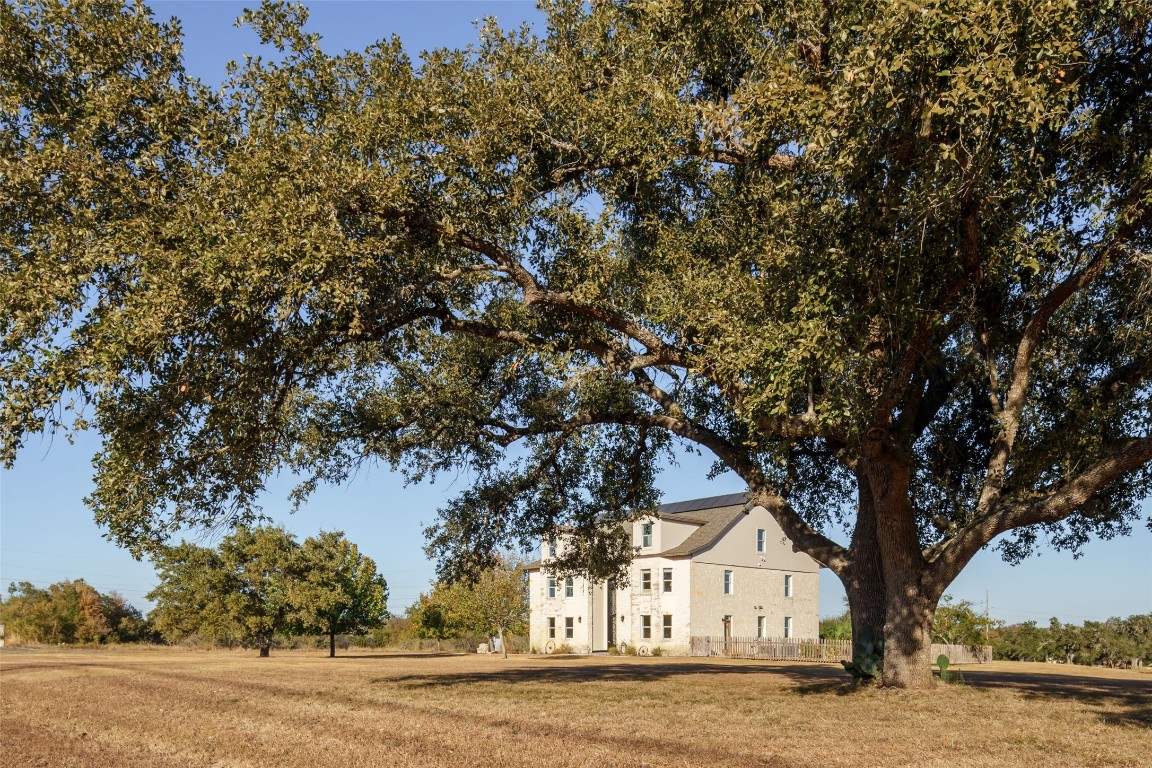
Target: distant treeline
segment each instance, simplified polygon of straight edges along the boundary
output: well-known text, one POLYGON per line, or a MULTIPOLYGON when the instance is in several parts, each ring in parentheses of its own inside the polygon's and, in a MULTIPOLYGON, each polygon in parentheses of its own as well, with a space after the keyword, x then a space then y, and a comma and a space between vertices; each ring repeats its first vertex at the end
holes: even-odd
MULTIPOLYGON (((1054 617, 1045 628, 1034 621, 1009 625, 994 619, 986 619, 970 601, 953 602, 949 596, 944 596, 938 608, 932 630, 933 642, 977 647, 991 645, 994 659, 1070 663, 1094 666, 1125 667, 1152 666, 1152 614, 1133 615, 1126 618, 1112 618, 1102 622, 1086 622, 1082 625, 1064 624, 1054 617)), ((820 624, 821 638, 839 640, 852 638, 850 615, 846 612, 840 616, 822 620, 820 624)))
POLYGON ((28 582, 10 583, 7 598, 0 605, 0 624, 4 625, 6 643, 22 643, 75 644, 151 641, 155 638, 141 612, 129 604, 117 593, 102 594, 81 579, 56 583, 42 590, 28 582))
POLYGON ((1129 616, 1125 618, 1112 618, 1102 622, 1086 622, 1082 625, 1064 624, 1053 617, 1046 628, 1034 621, 998 627, 991 632, 994 657, 1000 659, 1026 661, 1052 661, 1098 666, 1123 667, 1152 666, 1152 613, 1129 616))

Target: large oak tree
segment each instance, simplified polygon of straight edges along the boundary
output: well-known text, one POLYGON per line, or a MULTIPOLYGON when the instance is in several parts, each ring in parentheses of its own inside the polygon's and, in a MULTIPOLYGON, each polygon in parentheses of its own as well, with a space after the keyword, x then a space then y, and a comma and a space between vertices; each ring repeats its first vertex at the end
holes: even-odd
POLYGON ((464 467, 473 481, 432 532, 449 576, 481 570, 507 542, 572 531, 570 566, 603 574, 628 557, 627 543, 604 526, 654 505, 653 479, 677 446, 697 447, 740 476, 800 549, 837 573, 847 589, 855 631, 885 636, 883 679, 893 685, 929 685, 928 631, 939 596, 975 553, 995 540, 1015 560, 1046 540, 1061 548, 1127 531, 1149 489, 1152 351, 1152 32, 1149 0, 705 3, 698 0, 546 4, 546 31, 483 29, 475 46, 410 60, 396 39, 338 57, 325 54, 297 9, 266 5, 248 19, 283 54, 238 65, 222 88, 208 89, 182 73, 178 30, 117 2, 4 1, 0 18, 0 249, 4 273, 0 296, 1 455, 9 463, 30 433, 94 424, 104 436, 91 506, 115 539, 140 552, 182 527, 248 519, 267 476, 285 468, 305 474, 301 497, 317 482, 344 482, 362 462, 387 461, 417 478, 464 467))

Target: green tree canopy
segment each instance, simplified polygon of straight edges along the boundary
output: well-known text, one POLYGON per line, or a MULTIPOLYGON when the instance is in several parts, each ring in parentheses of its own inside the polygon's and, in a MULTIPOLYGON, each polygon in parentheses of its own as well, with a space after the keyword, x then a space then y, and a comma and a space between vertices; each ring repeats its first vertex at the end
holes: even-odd
POLYGON ((796 544, 844 581, 856 631, 885 636, 883 678, 891 685, 930 685, 929 630, 939 597, 974 554, 994 541, 1015 561, 1044 541, 1065 548, 1128 531, 1152 482, 1152 203, 1152 4, 1149 0, 1011 1, 890 0, 868 3, 545 2, 548 26, 537 34, 485 25, 475 46, 409 59, 395 38, 358 52, 326 55, 300 8, 266 4, 246 18, 283 55, 245 60, 217 90, 184 76, 176 25, 155 23, 144 6, 105 1, 3 0, 0 42, 0 259, 0 456, 10 463, 29 434, 95 425, 104 436, 90 505, 114 538, 140 553, 184 527, 250 520, 267 478, 284 468, 305 474, 300 499, 318 482, 345 482, 362 462, 386 461, 414 479, 463 468, 473 480, 431 532, 448 577, 478 574, 501 547, 571 532, 569 568, 605 574, 631 554, 614 524, 655 505, 654 477, 677 446, 704 451, 740 477, 796 544))
POLYGON ((0 620, 10 641, 50 643, 83 643, 130 642, 144 639, 148 633, 140 613, 115 592, 101 594, 82 579, 53 583, 43 590, 28 582, 9 584, 7 599, 0 603, 0 620))
POLYGON ((430 594, 420 596, 417 602, 409 610, 409 615, 418 636, 441 639, 463 635, 479 635, 498 638, 505 658, 507 657, 506 633, 520 633, 527 629, 529 607, 526 575, 521 566, 505 556, 497 556, 494 565, 484 569, 472 579, 436 584, 430 594))
POLYGON ((932 641, 936 643, 965 645, 971 648, 987 646, 991 630, 1004 626, 1002 621, 989 618, 977 612, 972 602, 967 600, 954 601, 950 595, 943 595, 936 609, 932 626, 932 641))
POLYGON ((304 541, 299 552, 298 578, 290 587, 290 599, 295 611, 295 616, 305 631, 317 631, 328 635, 330 656, 335 656, 335 635, 342 633, 363 633, 381 626, 388 617, 387 604, 388 589, 384 578, 377 573, 375 561, 359 552, 358 547, 347 540, 341 531, 321 533, 304 541))
POLYGON ((300 628, 290 596, 294 584, 302 579, 299 546, 293 537, 281 528, 268 526, 255 528, 242 527, 222 540, 216 549, 186 543, 158 550, 153 557, 160 583, 147 597, 156 604, 149 617, 157 631, 170 642, 192 635, 259 649, 261 656, 268 657, 275 635, 297 633, 300 628))

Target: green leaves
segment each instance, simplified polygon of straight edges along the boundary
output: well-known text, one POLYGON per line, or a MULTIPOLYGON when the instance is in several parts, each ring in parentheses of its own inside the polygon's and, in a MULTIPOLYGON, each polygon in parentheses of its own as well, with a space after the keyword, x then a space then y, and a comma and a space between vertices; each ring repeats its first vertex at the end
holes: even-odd
POLYGON ((360 633, 380 625, 386 617, 387 586, 372 560, 364 556, 338 532, 324 532, 299 544, 280 527, 239 528, 213 549, 185 543, 160 550, 154 557, 161 583, 147 596, 157 604, 150 617, 156 628, 169 642, 193 635, 267 650, 275 636, 313 632, 327 634, 360 633))
POLYGON ((345 482, 363 463, 384 462, 414 480, 465 470, 472 481, 429 532, 445 578, 475 578, 499 552, 566 529, 576 532, 585 573, 613 573, 628 553, 604 531, 656 504, 655 476, 679 444, 707 450, 769 504, 799 548, 840 569, 855 556, 815 531, 835 519, 852 527, 861 459, 874 447, 908 468, 913 499, 904 505, 928 561, 952 570, 998 532, 1020 529, 1007 554, 1024 555, 1041 534, 1063 547, 1126 529, 1148 489, 1149 284, 1152 72, 1148 2, 1108 5, 918 2, 768 5, 555 3, 540 34, 485 27, 474 47, 407 59, 398 40, 330 56, 299 8, 267 3, 247 18, 283 56, 248 59, 215 91, 183 74, 176 28, 154 23, 142 7, 44 2, 2 5, 0 197, 0 456, 10 463, 29 434, 94 425, 105 435, 91 505, 114 539, 144 554, 180 530, 256 522, 266 477, 284 470, 302 475, 297 504, 320 482, 345 482))

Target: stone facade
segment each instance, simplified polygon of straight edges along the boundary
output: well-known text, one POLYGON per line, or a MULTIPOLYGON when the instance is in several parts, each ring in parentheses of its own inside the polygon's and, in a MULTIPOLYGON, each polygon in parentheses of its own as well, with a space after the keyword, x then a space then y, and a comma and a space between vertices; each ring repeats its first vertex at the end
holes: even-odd
POLYGON ((541 561, 529 567, 530 614, 530 641, 534 650, 547 653, 567 645, 574 653, 590 653, 625 644, 648 654, 657 648, 670 655, 688 654, 692 636, 771 637, 818 638, 819 566, 807 556, 795 552, 777 524, 761 506, 746 510, 741 496, 727 496, 661 506, 656 516, 633 523, 634 546, 638 550, 630 569, 630 583, 619 587, 575 577, 569 581, 546 574, 550 545, 542 545, 541 561))

